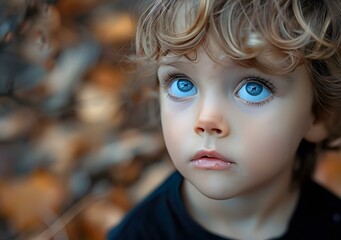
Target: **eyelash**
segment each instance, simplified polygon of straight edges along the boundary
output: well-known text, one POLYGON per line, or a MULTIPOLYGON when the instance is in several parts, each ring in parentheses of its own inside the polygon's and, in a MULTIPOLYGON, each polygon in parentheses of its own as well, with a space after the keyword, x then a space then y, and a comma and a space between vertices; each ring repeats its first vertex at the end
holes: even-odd
POLYGON ((181 78, 185 78, 188 79, 190 78, 185 75, 186 74, 174 73, 170 72, 168 73, 167 73, 166 77, 160 81, 160 85, 163 87, 168 88, 174 80, 181 78))
POLYGON ((237 94, 242 87, 246 84, 250 82, 254 82, 259 83, 266 87, 270 92, 271 93, 271 97, 263 101, 259 102, 252 102, 244 100, 243 99, 243 103, 249 106, 253 106, 258 107, 262 106, 267 103, 276 95, 277 91, 275 87, 272 83, 271 80, 263 78, 263 77, 251 75, 252 76, 247 76, 241 79, 244 79, 237 85, 239 86, 235 92, 236 97, 237 95, 237 94))
MULTIPOLYGON (((238 87, 234 94, 237 95, 237 92, 246 84, 250 82, 256 82, 261 84, 267 88, 270 92, 271 93, 271 97, 263 101, 259 102, 251 102, 244 100, 243 99, 243 103, 249 106, 254 106, 259 107, 269 102, 273 97, 276 93, 277 91, 275 87, 272 83, 271 80, 258 76, 251 75, 249 76, 243 77, 241 81, 239 82, 238 87)), ((190 80, 190 79, 187 75, 178 73, 168 72, 170 73, 167 73, 166 77, 160 81, 160 87, 165 90, 167 91, 167 95, 171 100, 178 102, 182 102, 186 100, 186 99, 176 97, 170 94, 167 90, 168 90, 173 81, 180 78, 184 78, 190 80)))
POLYGON ((183 78, 187 79, 191 81, 191 80, 187 75, 178 73, 168 72, 170 73, 167 73, 166 77, 160 81, 160 85, 162 89, 167 90, 167 97, 176 102, 182 102, 186 100, 186 98, 179 98, 172 95, 168 92, 168 90, 170 87, 170 86, 176 79, 183 78))

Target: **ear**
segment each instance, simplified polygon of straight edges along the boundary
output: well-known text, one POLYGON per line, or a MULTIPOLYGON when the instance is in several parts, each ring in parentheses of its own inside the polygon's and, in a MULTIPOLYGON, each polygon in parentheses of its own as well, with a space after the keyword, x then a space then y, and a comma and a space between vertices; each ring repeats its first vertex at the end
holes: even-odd
POLYGON ((321 120, 315 120, 315 122, 313 122, 311 126, 306 133, 304 137, 304 139, 308 141, 313 143, 317 143, 323 140, 328 136, 328 132, 327 127, 325 122, 321 120))

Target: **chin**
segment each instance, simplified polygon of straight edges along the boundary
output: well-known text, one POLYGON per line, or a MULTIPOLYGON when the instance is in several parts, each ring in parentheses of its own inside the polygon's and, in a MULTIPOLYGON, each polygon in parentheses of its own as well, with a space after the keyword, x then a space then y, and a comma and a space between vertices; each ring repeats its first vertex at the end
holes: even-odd
POLYGON ((213 200, 226 200, 231 198, 235 195, 230 195, 225 193, 221 193, 209 192, 201 192, 202 194, 208 198, 209 198, 213 200))
POLYGON ((195 185, 195 186, 200 193, 206 197, 215 200, 226 200, 236 196, 236 193, 233 192, 222 187, 223 188, 220 188, 216 186, 212 187, 213 186, 201 186, 195 185))

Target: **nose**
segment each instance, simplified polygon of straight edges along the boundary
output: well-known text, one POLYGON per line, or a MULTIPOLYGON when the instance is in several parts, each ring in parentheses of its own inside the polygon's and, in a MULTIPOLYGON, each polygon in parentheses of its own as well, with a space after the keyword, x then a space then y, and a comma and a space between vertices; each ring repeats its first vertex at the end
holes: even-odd
POLYGON ((194 126, 194 130, 198 135, 202 135, 206 134, 210 135, 214 135, 220 138, 225 137, 228 135, 230 130, 227 122, 224 118, 223 114, 220 109, 218 109, 215 107, 206 106, 201 109, 198 117, 194 126))

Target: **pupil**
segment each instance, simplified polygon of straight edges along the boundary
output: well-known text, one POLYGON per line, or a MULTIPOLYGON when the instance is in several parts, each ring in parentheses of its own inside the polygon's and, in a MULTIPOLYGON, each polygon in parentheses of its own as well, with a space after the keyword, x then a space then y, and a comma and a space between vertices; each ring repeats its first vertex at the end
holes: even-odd
POLYGON ((263 90, 263 86, 260 84, 253 82, 249 83, 247 83, 246 88, 246 90, 250 95, 255 96, 259 95, 262 91, 263 90))
POLYGON ((177 84, 179 89, 184 92, 188 92, 189 91, 193 88, 193 84, 190 82, 186 80, 179 80, 177 84))

